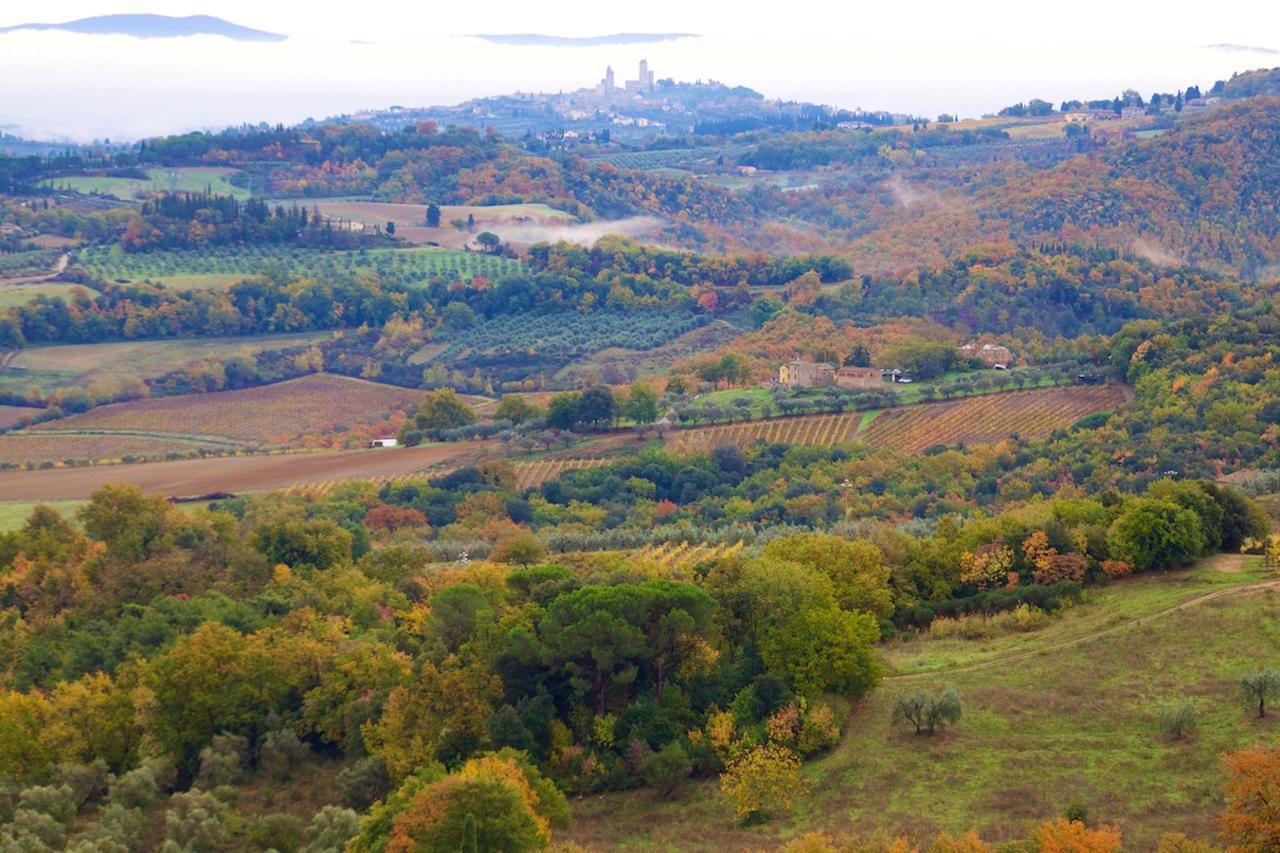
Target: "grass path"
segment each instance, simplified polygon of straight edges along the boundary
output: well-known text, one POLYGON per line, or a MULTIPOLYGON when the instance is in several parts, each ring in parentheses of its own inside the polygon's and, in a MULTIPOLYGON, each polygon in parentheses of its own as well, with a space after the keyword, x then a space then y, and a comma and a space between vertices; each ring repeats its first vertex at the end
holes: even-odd
POLYGON ((884 681, 903 682, 954 673, 962 673, 1002 666, 1092 642, 1122 632, 1127 631, 1187 609, 1205 604, 1227 596, 1254 593, 1267 589, 1280 587, 1280 578, 1271 578, 1202 593, 1176 604, 1148 614, 1079 636, 1020 652, 1004 655, 973 663, 885 676, 884 681))

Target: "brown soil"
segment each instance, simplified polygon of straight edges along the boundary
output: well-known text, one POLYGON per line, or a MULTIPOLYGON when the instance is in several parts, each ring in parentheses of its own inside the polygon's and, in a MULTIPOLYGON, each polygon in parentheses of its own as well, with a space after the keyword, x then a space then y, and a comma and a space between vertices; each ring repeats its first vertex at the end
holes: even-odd
POLYGON ((10 501, 74 500, 88 498, 93 490, 110 483, 135 484, 146 492, 174 496, 195 496, 217 492, 237 493, 287 488, 294 485, 313 485, 336 480, 400 475, 476 454, 494 442, 465 442, 425 447, 380 449, 265 456, 246 456, 45 470, 0 472, 0 497, 10 501))

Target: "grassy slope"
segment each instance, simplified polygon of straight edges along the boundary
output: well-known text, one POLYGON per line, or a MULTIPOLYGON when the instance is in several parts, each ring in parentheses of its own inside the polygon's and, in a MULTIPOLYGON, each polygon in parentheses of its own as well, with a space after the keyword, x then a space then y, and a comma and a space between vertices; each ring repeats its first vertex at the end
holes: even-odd
POLYGON ((1003 662, 998 658, 1013 651, 1041 649, 1143 616, 1204 593, 1256 581, 1264 575, 1252 569, 1228 574, 1203 566, 1195 570, 1133 580, 1091 593, 1089 599, 1038 634, 994 641, 919 641, 885 646, 882 655, 891 668, 944 670, 920 677, 888 679, 855 713, 842 747, 805 768, 815 792, 800 802, 794 815, 749 830, 737 826, 711 783, 698 783, 672 803, 656 803, 648 791, 591 798, 575 803, 574 839, 595 847, 723 849, 768 845, 814 828, 868 830, 881 826, 926 840, 939 831, 959 832, 974 826, 992 840, 1019 837, 1038 821, 1061 813, 1070 802, 1085 803, 1092 819, 1121 825, 1130 850, 1150 850, 1164 831, 1179 831, 1208 840, 1215 839, 1214 817, 1221 808, 1221 754, 1253 741, 1275 741, 1280 734, 1280 713, 1258 722, 1242 711, 1234 690, 1242 672, 1274 663, 1280 651, 1280 594, 1275 588, 1225 595, 1077 645, 1003 662), (889 726, 893 698, 910 689, 935 690, 953 684, 963 698, 965 717, 955 729, 929 740, 889 726), (1180 695, 1191 697, 1199 710, 1200 733, 1190 742, 1172 745, 1161 739, 1153 719, 1156 705, 1180 695), (995 663, 967 671, 946 671, 953 664, 985 660, 995 663))
MULTIPOLYGON (((38 502, 0 500, 0 533, 18 529, 23 526, 38 502)), ((54 501, 46 502, 53 506, 69 519, 74 517, 75 512, 85 501, 73 501, 54 501)))
POLYGON ((170 191, 202 192, 211 187, 215 193, 234 196, 242 200, 250 197, 249 189, 235 186, 226 179, 234 170, 229 169, 192 167, 171 169, 156 168, 147 170, 148 180, 129 178, 90 176, 67 176, 45 181, 44 186, 67 187, 78 192, 113 196, 126 201, 135 200, 140 194, 163 190, 170 191))

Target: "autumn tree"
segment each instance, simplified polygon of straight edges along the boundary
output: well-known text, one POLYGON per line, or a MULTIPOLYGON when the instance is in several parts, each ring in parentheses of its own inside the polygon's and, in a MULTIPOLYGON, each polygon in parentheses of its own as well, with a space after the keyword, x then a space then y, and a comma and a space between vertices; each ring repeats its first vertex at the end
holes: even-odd
POLYGON ((1219 820, 1220 829, 1225 840, 1242 853, 1258 853, 1280 849, 1280 750, 1261 746, 1243 749, 1225 756, 1223 762, 1229 777, 1225 789, 1227 805, 1219 820))
POLYGON ((544 559, 547 551, 535 535, 526 531, 522 531, 507 537, 499 541, 490 556, 493 561, 502 563, 517 564, 525 568, 544 559))
POLYGON ((1031 832, 1030 839, 1038 853, 1118 853, 1121 849, 1121 836, 1118 830, 1108 826, 1090 827, 1081 822, 1060 818, 1054 821, 1046 822, 1031 832))
POLYGON ((731 803, 739 820, 763 819, 779 811, 790 811, 796 799, 808 793, 808 782, 801 773, 801 760, 790 749, 774 744, 766 744, 755 748, 729 763, 720 780, 722 794, 731 803))

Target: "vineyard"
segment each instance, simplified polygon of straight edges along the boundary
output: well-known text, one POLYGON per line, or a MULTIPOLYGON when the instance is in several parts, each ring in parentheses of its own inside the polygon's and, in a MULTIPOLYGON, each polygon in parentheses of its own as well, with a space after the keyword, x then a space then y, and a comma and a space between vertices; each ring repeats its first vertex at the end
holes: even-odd
POLYGON ((740 540, 733 544, 715 544, 680 542, 676 543, 666 543, 644 549, 640 554, 641 558, 655 563, 667 570, 678 571, 687 571, 700 563, 716 559, 733 556, 743 549, 745 543, 740 540))
POLYGON ((254 388, 197 395, 155 398, 108 405, 34 427, 30 432, 87 433, 112 433, 121 438, 142 433, 150 436, 178 438, 215 443, 226 442, 253 445, 277 445, 289 443, 298 436, 322 432, 343 431, 357 425, 381 422, 393 413, 413 409, 422 399, 419 391, 327 374, 316 374, 302 378, 254 388))
POLYGON ((255 276, 269 273, 327 279, 350 277, 360 272, 375 271, 383 281, 409 286, 424 283, 432 277, 468 281, 478 277, 495 278, 519 270, 519 262, 505 257, 430 247, 407 249, 366 249, 347 251, 285 246, 220 246, 194 250, 165 250, 142 253, 126 253, 118 246, 92 246, 74 252, 70 263, 108 281, 172 281, 175 286, 183 285, 182 279, 197 276, 255 276))
POLYGON ((593 459, 549 459, 515 463, 517 479, 517 489, 522 490, 536 488, 549 481, 557 478, 567 471, 599 466, 614 461, 606 458, 597 458, 593 459))
POLYGON ((982 395, 946 402, 890 408, 875 414, 859 412, 771 419, 681 430, 667 436, 668 448, 678 452, 707 451, 724 444, 744 446, 758 442, 827 447, 855 441, 914 453, 936 445, 970 444, 997 441, 1015 434, 1028 438, 1041 438, 1086 416, 1115 407, 1125 400, 1122 390, 1114 386, 1076 386, 982 395))
POLYGON ((747 146, 734 146, 728 147, 708 146, 704 147, 625 152, 609 154, 598 158, 618 168, 643 170, 680 167, 698 164, 705 165, 712 163, 721 155, 729 159, 735 158, 747 150, 747 146))

